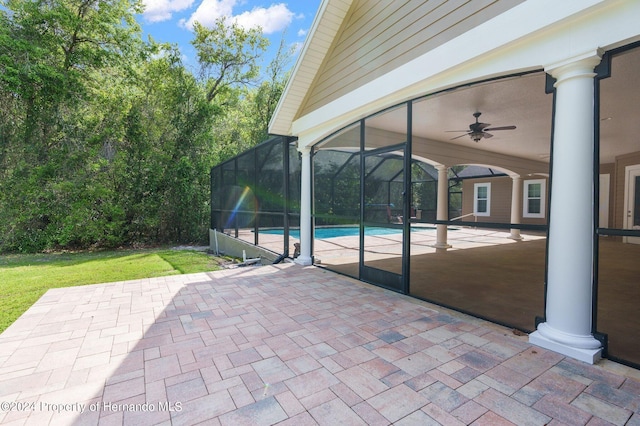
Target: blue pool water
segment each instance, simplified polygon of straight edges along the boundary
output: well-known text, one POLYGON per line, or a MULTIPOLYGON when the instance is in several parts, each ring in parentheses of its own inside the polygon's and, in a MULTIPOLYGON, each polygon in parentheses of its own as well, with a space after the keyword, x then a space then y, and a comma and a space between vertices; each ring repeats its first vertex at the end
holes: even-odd
MULTIPOLYGON (((327 227, 315 228, 315 239, 327 239, 348 236, 359 236, 359 227, 353 226, 351 227, 327 227)), ((369 227, 365 229, 365 235, 373 236, 384 235, 398 234, 402 232, 402 229, 398 228, 387 228, 369 227)), ((268 230, 261 230, 260 233, 282 235, 284 231, 281 229, 272 229, 268 230)), ((300 235, 299 230, 295 229, 290 229, 290 236, 299 240, 300 235)), ((412 228, 412 231, 417 231, 435 229, 431 227, 427 228, 421 227, 419 228, 412 228)))

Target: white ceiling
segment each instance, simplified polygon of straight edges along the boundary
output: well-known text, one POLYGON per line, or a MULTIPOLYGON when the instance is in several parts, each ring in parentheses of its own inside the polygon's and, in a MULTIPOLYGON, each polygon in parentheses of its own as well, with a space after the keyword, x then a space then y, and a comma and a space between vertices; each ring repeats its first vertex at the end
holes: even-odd
MULTIPOLYGON (((549 161, 553 96, 545 93, 545 73, 531 74, 472 85, 436 95, 414 102, 412 126, 413 134, 419 137, 540 161, 549 161), (475 142, 467 136, 452 140, 463 133, 446 132, 452 130, 467 130, 469 125, 476 121, 472 114, 477 111, 482 112, 479 122, 490 123, 492 127, 515 125, 515 130, 492 131, 493 137, 475 142)), ((601 163, 611 163, 619 155, 640 151, 640 48, 612 57, 612 76, 601 81, 600 123, 601 163)), ((381 114, 368 120, 366 125, 400 133, 406 132, 406 111, 401 108, 381 114)))

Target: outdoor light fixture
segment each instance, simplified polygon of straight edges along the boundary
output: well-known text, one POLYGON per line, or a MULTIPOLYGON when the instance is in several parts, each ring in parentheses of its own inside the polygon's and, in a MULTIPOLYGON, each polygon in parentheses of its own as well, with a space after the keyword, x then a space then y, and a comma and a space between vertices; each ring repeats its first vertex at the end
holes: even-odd
MULTIPOLYGON (((514 125, 495 127, 490 127, 490 124, 484 123, 479 122, 479 117, 481 114, 481 112, 476 112, 472 115, 475 117, 475 123, 469 124, 469 130, 451 130, 446 132, 463 132, 468 135, 469 135, 472 140, 477 143, 483 138, 490 138, 494 136, 490 133, 487 131, 513 130, 517 127, 514 125)), ((450 139, 453 140, 464 136, 466 135, 461 135, 450 139)))

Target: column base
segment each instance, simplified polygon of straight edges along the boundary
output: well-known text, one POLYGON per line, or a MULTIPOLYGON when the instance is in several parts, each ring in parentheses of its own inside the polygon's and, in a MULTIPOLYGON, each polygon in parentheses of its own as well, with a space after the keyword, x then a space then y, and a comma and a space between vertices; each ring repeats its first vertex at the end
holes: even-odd
POLYGON ((524 238, 519 234, 512 234, 507 237, 507 238, 518 241, 522 241, 524 238))
POLYGON ((445 243, 436 243, 436 244, 431 247, 433 247, 437 249, 447 249, 453 247, 449 244, 445 243))
POLYGON ((313 264, 313 260, 312 257, 308 256, 298 256, 294 261, 294 263, 304 266, 309 266, 313 264))
MULTIPOLYGON (((541 334, 540 330, 537 330, 529 335, 529 343, 561 354, 589 364, 594 364, 601 359, 602 351, 602 347, 594 348, 583 348, 569 345, 569 344, 553 340, 541 334)), ((593 341, 599 343, 596 339, 592 337, 593 341)))

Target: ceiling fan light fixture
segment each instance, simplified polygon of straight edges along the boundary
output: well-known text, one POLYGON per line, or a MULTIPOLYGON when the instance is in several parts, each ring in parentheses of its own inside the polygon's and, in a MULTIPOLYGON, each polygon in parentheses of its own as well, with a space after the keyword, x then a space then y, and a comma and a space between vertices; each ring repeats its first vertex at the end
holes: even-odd
MULTIPOLYGON (((478 143, 481 139, 486 138, 490 138, 494 136, 487 131, 516 130, 516 125, 493 127, 489 124, 479 122, 479 117, 481 114, 480 112, 476 112, 472 115, 475 117, 475 123, 471 123, 469 126, 469 130, 449 130, 446 132, 463 132, 467 134, 474 142, 478 143)), ((450 139, 452 140, 457 139, 465 135, 461 135, 450 139)))

